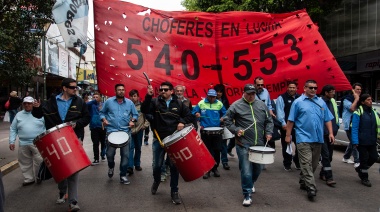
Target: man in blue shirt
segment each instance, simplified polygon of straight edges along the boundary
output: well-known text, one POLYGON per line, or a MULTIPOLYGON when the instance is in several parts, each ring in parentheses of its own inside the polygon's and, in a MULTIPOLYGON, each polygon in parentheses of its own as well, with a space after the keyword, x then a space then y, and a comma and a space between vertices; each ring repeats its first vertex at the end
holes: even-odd
POLYGON ((291 107, 286 129, 286 136, 285 141, 290 144, 291 140, 291 132, 294 125, 295 127, 297 148, 301 167, 300 182, 299 180, 301 190, 307 190, 308 199, 313 200, 316 195, 316 186, 314 176, 314 172, 317 168, 321 152, 322 145, 324 142, 324 124, 328 130, 328 135, 330 142, 334 142, 334 138, 331 121, 334 118, 324 101, 316 96, 317 84, 315 80, 307 80, 304 87, 305 93, 300 96, 299 98, 294 101, 291 107))
MULTIPOLYGON (((103 104, 103 108, 100 112, 100 118, 102 121, 104 126, 106 126, 107 134, 107 141, 109 135, 114 132, 122 131, 128 133, 129 137, 127 143, 129 143, 131 139, 131 129, 134 125, 138 118, 138 113, 133 102, 125 97, 125 89, 123 84, 115 84, 115 90, 116 96, 110 98, 103 104)), ((129 152, 129 144, 119 148, 121 157, 120 166, 120 183, 127 185, 131 182, 126 178, 128 164, 129 152)), ((107 148, 107 152, 106 152, 109 170, 108 171, 108 175, 111 179, 113 177, 115 164, 114 159, 117 148, 113 146, 112 147, 108 141, 107 148)))

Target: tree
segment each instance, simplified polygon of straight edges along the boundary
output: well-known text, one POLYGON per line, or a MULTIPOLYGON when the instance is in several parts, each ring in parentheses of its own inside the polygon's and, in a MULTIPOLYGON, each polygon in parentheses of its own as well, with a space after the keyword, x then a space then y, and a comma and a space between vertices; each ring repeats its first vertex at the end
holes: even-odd
POLYGON ((0 0, 0 76, 3 86, 14 86, 18 87, 28 85, 31 81, 31 77, 36 75, 37 67, 33 66, 33 62, 36 56, 39 52, 39 46, 42 36, 45 36, 46 32, 44 29, 45 24, 51 21, 51 13, 54 2, 49 0, 45 1, 35 0, 0 0))
POLYGON ((294 11, 306 8, 311 18, 315 22, 321 23, 325 22, 324 17, 329 14, 337 8, 343 0, 278 0, 277 0, 183 0, 182 4, 187 10, 192 11, 215 12, 238 11, 252 11, 274 13, 282 13, 294 11))

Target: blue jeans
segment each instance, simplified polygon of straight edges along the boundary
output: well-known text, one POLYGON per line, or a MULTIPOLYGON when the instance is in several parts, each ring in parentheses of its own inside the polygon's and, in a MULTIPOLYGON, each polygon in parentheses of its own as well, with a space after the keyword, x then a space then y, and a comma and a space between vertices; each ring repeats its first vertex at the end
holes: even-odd
MULTIPOLYGON (((128 163, 129 155, 129 149, 130 145, 128 143, 127 145, 121 148, 120 149, 120 154, 121 158, 120 163, 120 176, 126 176, 127 172, 128 163)), ((108 142, 107 143, 107 149, 106 156, 107 154, 108 167, 110 168, 114 168, 115 166, 114 158, 116 153, 116 149, 118 149, 109 145, 111 144, 108 142)), ((130 137, 128 142, 131 142, 131 137, 130 137)), ((107 133, 107 139, 109 134, 110 133, 107 133)))
MULTIPOLYGON (((161 168, 164 162, 165 150, 160 146, 159 141, 155 138, 154 137, 152 145, 153 155, 153 173, 154 181, 159 183, 161 180, 161 168)), ((169 165, 171 174, 170 181, 171 192, 178 192, 178 187, 179 173, 177 169, 172 162, 171 160, 169 165)))
POLYGON ((343 157, 345 159, 349 159, 351 156, 352 155, 354 159, 355 164, 360 162, 359 158, 359 154, 357 148, 352 145, 352 141, 351 130, 346 130, 346 134, 349 140, 349 145, 347 147, 343 157))
POLYGON ((262 169, 261 164, 253 163, 249 161, 249 152, 248 147, 244 147, 237 145, 236 146, 236 151, 238 156, 239 162, 239 167, 241 174, 241 183, 243 194, 244 195, 251 195, 252 191, 252 188, 254 184, 257 180, 260 174, 262 169))
POLYGON ((14 118, 18 111, 19 110, 15 109, 13 110, 8 110, 10 123, 12 124, 14 118))
POLYGON ((130 159, 128 163, 128 168, 132 168, 132 170, 134 166, 140 166, 141 162, 141 150, 143 135, 144 130, 141 130, 137 133, 132 135, 131 137, 130 148, 129 153, 130 159))
POLYGON ((229 139, 223 139, 222 144, 221 154, 221 158, 222 164, 226 164, 228 163, 227 150, 227 140, 229 139))

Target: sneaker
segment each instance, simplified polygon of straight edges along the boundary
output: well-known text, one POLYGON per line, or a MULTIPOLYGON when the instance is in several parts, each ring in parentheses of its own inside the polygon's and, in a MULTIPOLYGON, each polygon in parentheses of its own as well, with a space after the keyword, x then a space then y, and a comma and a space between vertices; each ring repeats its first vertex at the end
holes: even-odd
POLYGON ((232 152, 228 152, 228 154, 230 157, 234 157, 235 156, 232 152))
POLYGON ((230 170, 230 165, 229 167, 228 163, 224 163, 223 166, 224 169, 226 170, 230 170))
POLYGON ((347 159, 343 158, 342 161, 345 162, 343 163, 354 164, 354 161, 350 160, 352 159, 347 159))
POLYGON ((220 177, 220 174, 216 168, 213 172, 214 173, 214 177, 220 177))
POLYGON ((106 161, 106 159, 103 155, 103 157, 101 157, 102 162, 106 161))
POLYGON ((284 170, 288 172, 292 171, 291 167, 284 166, 284 170))
POLYGON ((65 203, 66 199, 68 198, 67 194, 59 194, 59 198, 56 200, 56 204, 61 204, 65 203))
POLYGON ((135 170, 138 171, 142 171, 142 170, 141 166, 135 166, 135 170))
POLYGON ((372 186, 371 182, 367 179, 365 179, 361 181, 362 184, 368 187, 371 187, 372 186))
POLYGON ((252 189, 252 193, 255 193, 255 187, 253 185, 252 189))
POLYGON ((360 166, 360 163, 354 163, 354 168, 356 168, 360 166))
POLYGON ((181 200, 179 196, 179 193, 177 192, 172 192, 171 194, 172 202, 176 205, 181 204, 181 200))
POLYGON ((98 165, 99 164, 99 160, 94 160, 91 165, 92 166, 98 165))
POLYGON ((316 196, 316 191, 314 190, 309 189, 307 192, 308 199, 312 201, 313 199, 314 201, 314 197, 316 196))
POLYGON ((203 179, 208 179, 210 176, 210 172, 208 172, 203 175, 203 179))
POLYGON ((243 202, 243 206, 248 207, 252 204, 252 201, 251 196, 247 195, 245 195, 243 202))
POLYGON ((131 183, 130 182, 127 178, 126 176, 121 176, 120 179, 120 183, 127 185, 131 183))
POLYGON ((326 184, 331 187, 334 187, 336 183, 333 179, 328 179, 327 181, 326 179, 326 184))
POLYGON ((108 173, 109 178, 112 178, 114 173, 114 168, 109 168, 108 173))
POLYGON ((129 176, 133 175, 134 171, 133 173, 133 168, 129 167, 127 168, 127 172, 129 176))
POLYGON ((166 180, 166 174, 161 174, 161 182, 167 181, 166 180))
POLYGON ((73 202, 69 204, 69 211, 79 211, 80 209, 80 208, 77 202, 75 201, 73 201, 73 202))
POLYGON ((151 192, 154 196, 155 195, 159 186, 160 182, 156 182, 154 181, 151 188, 151 192))

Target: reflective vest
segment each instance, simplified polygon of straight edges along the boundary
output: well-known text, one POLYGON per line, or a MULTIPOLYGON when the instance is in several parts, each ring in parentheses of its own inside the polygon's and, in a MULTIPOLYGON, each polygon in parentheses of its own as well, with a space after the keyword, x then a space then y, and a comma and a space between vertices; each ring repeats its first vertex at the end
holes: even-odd
POLYGON ((338 111, 338 107, 336 102, 334 98, 331 98, 331 102, 333 106, 335 119, 336 119, 336 123, 339 127, 339 120, 338 111))
MULTIPOLYGON (((374 108, 371 108, 376 118, 377 130, 377 139, 380 139, 380 120, 379 116, 374 108)), ((359 118, 363 113, 363 108, 364 107, 360 106, 359 107, 354 113, 358 115, 359 115, 359 118)), ((351 125, 352 127, 352 122, 351 125)))

